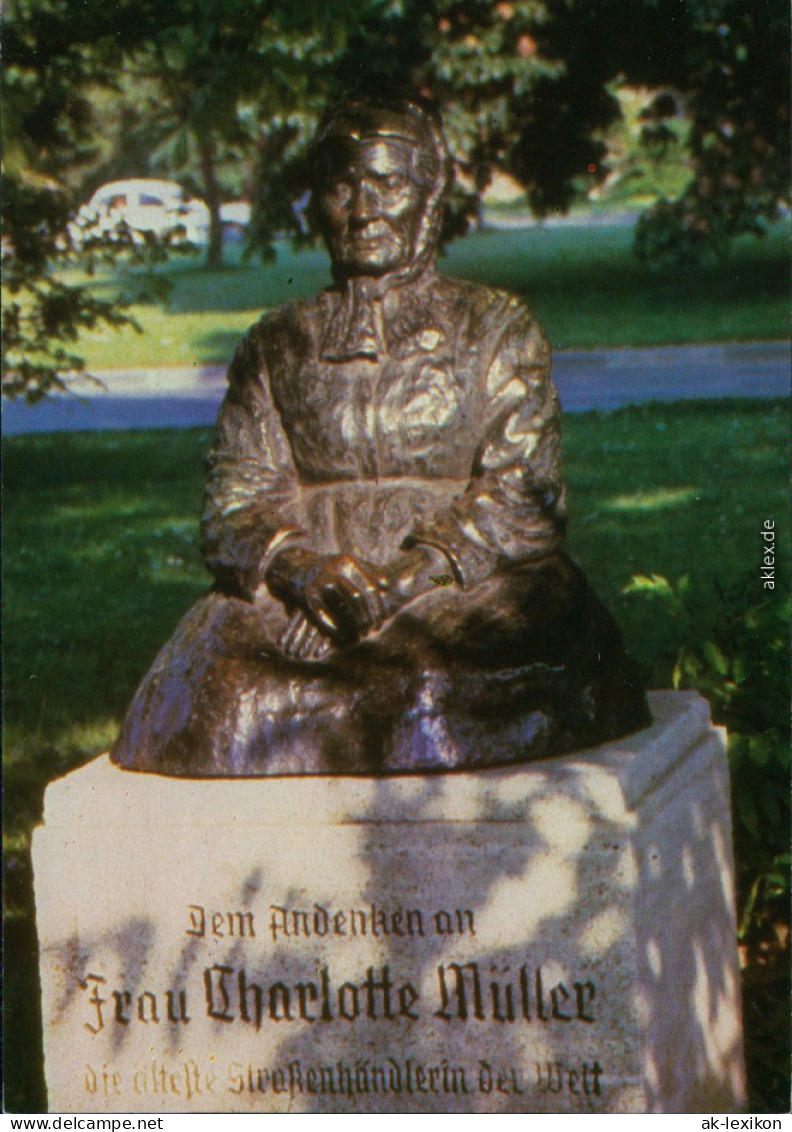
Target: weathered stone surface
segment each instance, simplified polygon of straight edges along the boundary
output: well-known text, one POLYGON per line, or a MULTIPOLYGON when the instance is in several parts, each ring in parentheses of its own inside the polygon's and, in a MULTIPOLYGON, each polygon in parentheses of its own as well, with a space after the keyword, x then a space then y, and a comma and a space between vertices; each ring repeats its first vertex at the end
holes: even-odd
POLYGON ((55 1111, 386 1112, 624 1112, 737 1110, 744 1098, 727 773, 722 733, 711 726, 706 703, 694 694, 659 693, 652 696, 653 727, 627 740, 520 768, 428 777, 180 780, 123 772, 103 757, 49 787, 34 852, 49 1103, 55 1111))

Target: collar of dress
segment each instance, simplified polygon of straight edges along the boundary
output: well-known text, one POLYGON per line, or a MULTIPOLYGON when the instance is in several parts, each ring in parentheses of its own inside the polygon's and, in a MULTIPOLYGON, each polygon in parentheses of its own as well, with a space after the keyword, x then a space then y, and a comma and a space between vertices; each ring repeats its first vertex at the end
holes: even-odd
POLYGON ((421 332, 430 332, 434 321, 428 303, 417 296, 435 277, 434 263, 413 265, 402 272, 379 277, 353 277, 343 281, 331 292, 334 302, 319 341, 319 356, 324 361, 345 362, 360 358, 379 360, 391 352, 391 339, 395 334, 402 341, 421 332), (387 297, 389 312, 386 322, 385 301, 387 297))

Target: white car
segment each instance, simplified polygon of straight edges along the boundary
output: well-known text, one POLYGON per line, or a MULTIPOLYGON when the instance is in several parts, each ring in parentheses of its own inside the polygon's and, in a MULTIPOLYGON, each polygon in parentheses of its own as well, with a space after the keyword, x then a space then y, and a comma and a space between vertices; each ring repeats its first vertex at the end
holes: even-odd
POLYGON ((88 236, 110 234, 123 222, 132 230, 132 239, 142 243, 142 233, 150 232, 158 236, 174 233, 176 240, 180 237, 191 243, 204 244, 208 242, 209 222, 209 210, 204 202, 196 198, 191 199, 177 183, 165 180, 141 178, 108 183, 99 188, 85 205, 81 207, 70 229, 72 238, 79 246, 88 236))
POLYGON ((230 228, 242 231, 247 228, 250 222, 252 209, 250 202, 243 200, 225 203, 220 206, 220 218, 224 228, 230 228))

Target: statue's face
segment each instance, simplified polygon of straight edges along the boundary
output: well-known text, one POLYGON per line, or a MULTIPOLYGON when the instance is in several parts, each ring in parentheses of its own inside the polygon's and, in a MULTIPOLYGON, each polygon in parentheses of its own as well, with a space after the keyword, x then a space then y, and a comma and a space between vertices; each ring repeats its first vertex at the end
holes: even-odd
POLYGON ((391 141, 373 138, 354 141, 339 147, 320 191, 319 208, 323 232, 334 262, 347 275, 380 275, 400 269, 411 263, 428 190, 416 177, 410 153, 404 145, 391 141))

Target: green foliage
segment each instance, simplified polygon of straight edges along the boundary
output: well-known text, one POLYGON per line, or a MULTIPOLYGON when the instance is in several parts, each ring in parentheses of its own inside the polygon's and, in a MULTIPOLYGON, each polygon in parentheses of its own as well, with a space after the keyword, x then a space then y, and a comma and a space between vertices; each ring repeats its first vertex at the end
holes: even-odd
MULTIPOLYGON (((783 0, 766 0, 759 5, 753 0, 697 0, 686 5, 684 30, 680 29, 689 71, 678 80, 685 92, 692 125, 689 141, 695 176, 687 189, 675 200, 661 200, 644 215, 636 233, 636 255, 648 262, 675 263, 682 266, 724 258, 732 238, 743 233, 762 234, 779 213, 779 206, 788 200, 788 175, 790 156, 788 92, 788 9, 783 0)), ((669 115, 658 114, 656 125, 660 128, 675 112, 672 104, 669 115)))
POLYGON ((79 367, 79 359, 65 348, 83 327, 91 327, 100 321, 123 322, 116 305, 96 298, 84 288, 71 287, 51 278, 49 267, 67 252, 65 230, 71 202, 61 176, 70 163, 78 164, 88 156, 90 108, 69 69, 79 66, 80 51, 75 43, 61 55, 44 37, 44 28, 51 33, 62 13, 56 4, 40 7, 19 1, 10 5, 3 26, 4 71, 3 76, 3 230, 2 265, 4 280, 3 315, 3 392, 9 396, 27 396, 31 402, 64 385, 62 372, 79 367))
POLYGON ((479 197, 496 169, 507 169, 524 185, 531 208, 538 214, 567 207, 578 191, 579 177, 595 182, 587 167, 602 160, 606 146, 596 134, 618 115, 618 104, 603 84, 611 75, 607 52, 593 51, 587 33, 587 5, 580 0, 562 3, 543 0, 404 0, 364 6, 350 33, 348 47, 333 70, 333 88, 337 93, 349 88, 363 94, 395 88, 433 98, 442 107, 449 145, 460 177, 448 220, 446 235, 460 234, 480 206, 479 197))
MULTIPOLYGON (((132 4, 123 2, 113 14, 95 0, 74 9, 64 0, 10 0, 3 20, 3 188, 2 201, 3 339, 3 395, 35 402, 53 391, 66 389, 70 375, 84 370, 84 362, 74 348, 80 333, 101 326, 132 325, 123 296, 102 297, 84 283, 67 282, 62 273, 75 254, 69 223, 81 201, 73 186, 74 172, 91 161, 94 152, 92 104, 87 92, 112 81, 121 59, 123 43, 146 22, 147 6, 134 13, 132 4)), ((106 238, 93 238, 80 248, 83 268, 90 274, 100 265, 129 263, 150 268, 164 259, 163 245, 154 239, 137 244, 127 229, 106 238)))
POLYGON ((637 177, 666 195, 637 229, 636 251, 644 261, 662 266, 720 261, 736 234, 763 232, 785 198, 789 163, 786 12, 776 0, 757 6, 750 0, 490 0, 328 0, 320 5, 271 0, 172 0, 119 0, 111 6, 98 0, 9 0, 3 18, 4 245, 7 393, 36 399, 63 386, 81 363, 73 344, 81 329, 124 324, 123 304, 66 284, 57 274, 69 252, 68 219, 101 176, 158 172, 176 176, 206 199, 211 215, 208 263, 221 263, 220 200, 243 192, 255 202, 249 248, 271 257, 278 233, 307 238, 293 207, 306 190, 305 149, 321 108, 341 93, 400 89, 435 98, 443 108, 452 152, 461 177, 447 216, 446 238, 464 233, 495 168, 508 170, 519 179, 535 214, 561 210, 611 177, 618 157, 607 149, 619 119, 618 83, 643 84, 648 90, 640 130, 641 158, 633 146, 623 161, 624 185, 637 177), (688 188, 680 187, 664 160, 677 146, 690 148, 695 174, 688 188))
POLYGON ((726 224, 716 219, 706 220, 695 215, 683 201, 669 201, 663 198, 638 219, 635 232, 634 249, 637 258, 656 271, 676 267, 696 267, 717 265, 727 258, 730 247, 729 233, 726 224))
POLYGON ((619 104, 620 117, 605 133, 607 178, 602 185, 589 190, 588 199, 597 208, 620 209, 630 211, 644 209, 663 198, 676 198, 684 192, 690 182, 693 171, 688 145, 691 127, 682 99, 677 95, 644 87, 631 87, 622 79, 617 79, 610 87, 619 104))
MULTIPOLYGON (((70 222, 100 170, 118 162, 99 126, 111 125, 118 135, 117 148, 187 174, 205 197, 211 213, 209 261, 219 264, 222 245, 219 214, 222 164, 262 147, 268 129, 278 135, 278 116, 301 112, 315 95, 329 60, 335 57, 352 16, 352 0, 334 0, 320 7, 256 0, 241 7, 233 0, 181 0, 165 6, 156 0, 119 0, 111 6, 95 0, 9 0, 3 19, 3 323, 3 393, 33 401, 63 388, 85 365, 75 345, 82 331, 130 325, 122 294, 101 295, 85 284, 67 280, 63 272, 75 252, 70 222)), ((152 264, 162 258, 163 244, 153 239, 141 244, 123 231, 80 247, 82 267, 92 273, 101 262, 152 264)))
POLYGON ((352 17, 349 0, 332 0, 321 8, 269 0, 251 0, 242 6, 235 0, 184 0, 170 5, 166 24, 142 43, 128 64, 144 81, 148 97, 136 111, 136 135, 150 138, 153 165, 192 183, 204 198, 211 214, 207 263, 216 267, 222 262, 222 235, 219 211, 223 193, 223 170, 235 161, 250 165, 255 154, 259 169, 255 175, 248 169, 246 189, 261 199, 253 234, 262 250, 269 254, 274 222, 289 218, 290 195, 281 201, 283 213, 267 208, 276 187, 281 202, 279 174, 290 156, 289 145, 301 133, 304 146, 326 74, 345 39, 345 30, 352 17))
POLYGON ((3 198, 3 223, 5 234, 2 257, 4 281, 2 362, 3 370, 3 394, 9 398, 24 397, 32 403, 56 389, 66 388, 65 372, 83 369, 82 359, 69 348, 81 331, 94 329, 98 324, 117 326, 128 322, 119 303, 100 298, 87 286, 69 285, 55 275, 55 263, 67 260, 66 237, 59 236, 66 218, 62 190, 56 187, 25 184, 21 178, 8 174, 5 179, 3 198))
MULTIPOLYGON (((674 148, 689 148, 694 174, 656 187, 681 205, 678 211, 659 210, 658 226, 696 232, 693 242, 680 240, 680 261, 695 255, 708 233, 717 254, 722 251, 723 238, 757 230, 776 215, 788 192, 788 12, 780 0, 626 0, 597 4, 579 0, 439 0, 429 4, 407 0, 402 4, 372 9, 350 48, 364 48, 362 68, 378 81, 398 79, 435 96, 444 108, 454 157, 477 194, 487 184, 494 167, 511 171, 526 189, 528 203, 537 214, 566 209, 579 193, 593 190, 613 171, 615 153, 605 147, 622 114, 617 88, 625 83, 646 88, 640 131, 641 158, 621 172, 632 177, 648 168, 656 178, 674 148), (377 27, 383 31, 379 52, 375 45, 377 27)), ((641 239, 638 250, 649 258, 658 246, 668 256, 665 240, 641 239)))
POLYGON ((789 821, 790 740, 787 701, 789 669, 789 600, 762 590, 756 571, 727 586, 715 583, 710 594, 684 574, 674 586, 663 575, 634 576, 623 592, 647 596, 662 603, 675 625, 678 648, 672 674, 674 688, 696 688, 710 701, 714 721, 728 728, 736 843, 741 893, 740 938, 748 943, 763 931, 770 916, 783 916, 789 899, 789 821))

